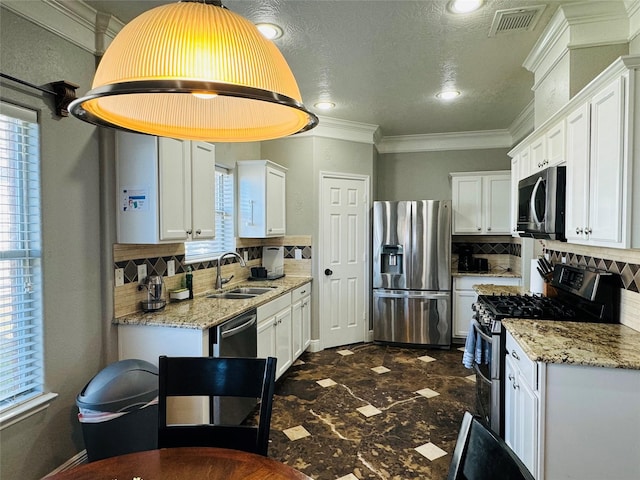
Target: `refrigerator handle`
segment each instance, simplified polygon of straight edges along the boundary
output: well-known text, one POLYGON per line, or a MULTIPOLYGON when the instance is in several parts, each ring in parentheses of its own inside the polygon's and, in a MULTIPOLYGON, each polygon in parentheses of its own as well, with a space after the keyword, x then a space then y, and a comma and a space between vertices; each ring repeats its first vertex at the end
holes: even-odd
POLYGON ((394 291, 374 290, 374 297, 383 298, 404 298, 427 299, 446 299, 451 297, 451 293, 447 291, 445 292, 429 292, 407 291, 394 291))

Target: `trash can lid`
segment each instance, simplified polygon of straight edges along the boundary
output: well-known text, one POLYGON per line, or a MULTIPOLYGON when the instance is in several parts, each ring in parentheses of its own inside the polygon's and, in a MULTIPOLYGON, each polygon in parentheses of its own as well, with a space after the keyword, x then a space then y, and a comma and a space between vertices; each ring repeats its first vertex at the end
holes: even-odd
POLYGON ((76 398, 77 407, 93 410, 111 412, 118 412, 132 409, 137 406, 141 406, 156 398, 158 391, 158 370, 156 366, 146 361, 137 359, 127 359, 110 364, 91 379, 76 398))

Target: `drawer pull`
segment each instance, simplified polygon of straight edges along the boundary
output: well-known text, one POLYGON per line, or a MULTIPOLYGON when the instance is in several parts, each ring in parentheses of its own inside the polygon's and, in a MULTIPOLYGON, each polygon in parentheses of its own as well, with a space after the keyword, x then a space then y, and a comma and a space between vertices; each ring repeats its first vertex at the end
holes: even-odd
POLYGON ((516 360, 520 360, 520 359, 516 352, 514 351, 511 352, 512 357, 516 359, 516 360))

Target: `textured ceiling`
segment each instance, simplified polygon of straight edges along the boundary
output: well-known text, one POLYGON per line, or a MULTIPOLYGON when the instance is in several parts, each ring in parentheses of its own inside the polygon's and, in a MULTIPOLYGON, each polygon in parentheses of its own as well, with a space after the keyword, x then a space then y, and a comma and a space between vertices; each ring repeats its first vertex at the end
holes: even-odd
MULTIPOLYGON (((533 98, 533 74, 525 70, 522 64, 554 12, 563 1, 486 0, 483 9, 467 15, 453 15, 447 11, 447 0, 414 1, 396 0, 264 0, 260 1, 226 0, 224 5, 254 22, 274 22, 284 29, 285 35, 276 41, 297 79, 305 106, 319 114, 345 120, 380 125, 383 136, 506 129, 533 98), (535 29, 524 33, 511 33, 493 37, 488 37, 495 10, 543 4, 547 5, 535 29), (445 104, 434 97, 445 86, 461 90, 461 97, 445 104), (327 113, 315 109, 312 104, 324 99, 336 102, 336 108, 327 113)), ((145 10, 170 2, 162 1, 138 1, 88 0, 87 4, 100 11, 111 14, 126 23, 145 10)))

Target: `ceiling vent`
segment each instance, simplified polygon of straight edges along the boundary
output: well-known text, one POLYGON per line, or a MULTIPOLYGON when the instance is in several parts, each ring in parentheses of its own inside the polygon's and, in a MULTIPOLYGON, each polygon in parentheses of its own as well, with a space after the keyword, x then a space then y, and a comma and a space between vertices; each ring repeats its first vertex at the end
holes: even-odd
POLYGON ((489 37, 510 33, 528 31, 533 30, 547 5, 539 5, 537 6, 497 10, 495 13, 492 25, 489 33, 489 37))

